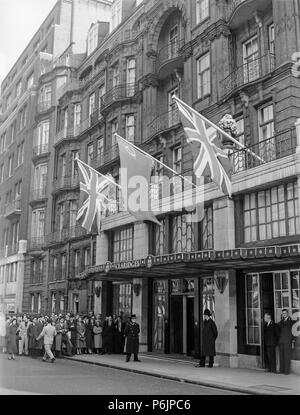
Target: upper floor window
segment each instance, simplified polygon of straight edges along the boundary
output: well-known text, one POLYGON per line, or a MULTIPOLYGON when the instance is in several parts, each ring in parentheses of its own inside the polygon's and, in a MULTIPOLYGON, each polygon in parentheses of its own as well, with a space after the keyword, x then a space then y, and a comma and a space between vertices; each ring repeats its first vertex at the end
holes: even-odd
POLYGON ((50 85, 46 85, 42 87, 40 91, 40 105, 41 103, 44 107, 44 109, 50 108, 51 106, 52 88, 52 86, 50 85))
POLYGON ((113 30, 121 23, 121 19, 122 15, 121 12, 122 2, 121 0, 117 0, 113 3, 112 8, 112 30, 113 30))
POLYGON ((89 100, 89 115, 90 117, 93 113, 95 109, 95 93, 94 93, 90 95, 89 100))
POLYGON ((26 125, 27 111, 27 106, 24 106, 20 111, 20 123, 19 125, 21 131, 26 125))
POLYGON ((70 228, 75 228, 76 226, 77 221, 76 220, 78 212, 78 204, 77 200, 74 200, 70 201, 70 220, 69 224, 70 228))
POLYGON ((259 60, 258 61, 259 55, 258 40, 257 36, 253 36, 252 38, 247 41, 243 43, 243 49, 244 79, 244 83, 247 83, 259 78, 260 73, 259 60))
POLYGON ((76 103, 74 106, 74 129, 76 132, 76 128, 81 124, 81 105, 80 103, 76 103))
POLYGON ((113 258, 114 262, 119 262, 132 260, 133 256, 133 227, 131 226, 115 231, 114 230, 113 239, 113 258))
POLYGON ((209 52, 197 59, 197 84, 198 98, 202 98, 210 94, 211 90, 210 71, 211 71, 210 66, 210 54, 209 52))
POLYGON ((127 61, 127 71, 126 75, 127 89, 127 96, 133 96, 135 92, 136 72, 136 62, 135 58, 128 58, 127 61))
POLYGON ((27 89, 29 89, 33 86, 34 82, 34 73, 31 73, 27 79, 27 89))
POLYGON ((43 209, 37 209, 33 211, 32 212, 32 217, 31 236, 33 238, 40 238, 44 237, 45 227, 45 210, 43 209))
POLYGON ((17 166, 15 167, 21 166, 19 165, 23 164, 24 160, 24 141, 20 143, 17 147, 17 166))
POLYGON ((115 133, 118 133, 119 125, 117 119, 111 122, 112 138, 112 145, 115 145, 116 144, 115 137, 115 133))
POLYGON ((11 177, 13 173, 13 155, 9 157, 8 162, 8 177, 11 177))
POLYGON ((41 148, 48 146, 49 140, 49 121, 45 121, 41 123, 38 128, 38 143, 37 143, 40 148, 41 151, 45 150, 45 148, 41 148))
POLYGON ((113 68, 113 87, 115 87, 119 85, 120 83, 120 72, 119 65, 115 65, 113 68))
POLYGON ((4 165, 3 163, 0 167, 0 185, 4 180, 4 165))
POLYGON ((131 114, 126 116, 126 140, 133 143, 135 139, 135 118, 134 114, 131 114))
POLYGON ((172 59, 177 56, 178 51, 179 37, 179 30, 178 25, 174 25, 176 26, 172 27, 169 33, 169 44, 168 55, 169 59, 172 59))
POLYGON ((271 54, 275 54, 275 27, 273 22, 268 28, 268 37, 269 51, 271 54))
POLYGON ((76 160, 78 157, 79 159, 79 154, 78 150, 74 150, 76 151, 72 151, 71 157, 72 155, 71 172, 71 177, 73 178, 78 177, 78 164, 76 160))
POLYGON ((89 143, 91 144, 88 144, 87 149, 87 164, 89 164, 90 165, 93 159, 94 148, 94 144, 93 143, 89 143))
POLYGON ((299 216, 297 183, 290 183, 288 184, 274 187, 270 189, 245 195, 243 205, 244 229, 244 242, 246 243, 272 239, 280 237, 297 235, 300 231, 297 221, 299 216))
POLYGON ((94 24, 91 28, 88 34, 87 45, 87 54, 90 55, 96 48, 98 44, 98 24, 94 24))
POLYGON ((11 95, 10 93, 7 97, 6 104, 7 109, 10 107, 11 103, 11 95))
POLYGON ((192 220, 191 214, 175 216, 172 220, 173 221, 171 229, 172 229, 172 253, 190 252, 196 250, 195 239, 195 234, 194 236, 195 228, 195 224, 192 220))
POLYGON ((39 165, 35 167, 34 174, 34 189, 39 189, 43 190, 46 188, 47 180, 48 167, 47 164, 39 164, 39 165))
POLYGON ((11 126, 11 142, 14 142, 16 135, 16 121, 14 121, 11 126))
POLYGON ((7 135, 5 131, 1 136, 0 139, 0 154, 4 152, 6 150, 7 140, 7 135))
POLYGON ((173 150, 173 170, 174 170, 179 174, 183 173, 182 172, 182 148, 180 147, 178 147, 173 150))
POLYGON ((205 20, 209 15, 209 0, 197 0, 196 3, 196 23, 198 24, 205 20))

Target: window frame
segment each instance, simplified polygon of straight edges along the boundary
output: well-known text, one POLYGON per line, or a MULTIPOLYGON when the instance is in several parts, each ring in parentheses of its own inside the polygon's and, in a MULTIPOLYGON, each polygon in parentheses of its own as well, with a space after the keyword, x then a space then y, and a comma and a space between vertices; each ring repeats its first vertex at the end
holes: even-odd
POLYGON ((198 57, 196 61, 197 75, 197 99, 203 99, 211 95, 212 90, 211 81, 211 55, 210 50, 198 57), (203 69, 201 69, 201 62, 206 58, 208 58, 208 66, 203 69), (208 74, 208 78, 207 83, 203 82, 203 78, 204 78, 206 73, 208 74), (204 85, 208 85, 208 90, 206 91, 204 87, 204 85))

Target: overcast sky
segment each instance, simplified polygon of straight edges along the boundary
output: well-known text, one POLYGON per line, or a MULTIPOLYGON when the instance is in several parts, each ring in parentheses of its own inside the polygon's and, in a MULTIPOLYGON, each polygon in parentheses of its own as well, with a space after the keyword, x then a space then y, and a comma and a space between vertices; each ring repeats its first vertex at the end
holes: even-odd
POLYGON ((56 2, 56 0, 0 0, 0 82, 2 81, 33 36, 56 2))

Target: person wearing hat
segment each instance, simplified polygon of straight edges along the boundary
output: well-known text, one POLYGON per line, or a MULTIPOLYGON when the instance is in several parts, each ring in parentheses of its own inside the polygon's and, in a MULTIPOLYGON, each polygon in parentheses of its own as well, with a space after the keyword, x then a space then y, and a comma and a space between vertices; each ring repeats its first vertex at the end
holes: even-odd
POLYGON ((127 324, 125 330, 124 329, 124 334, 127 339, 126 344, 126 362, 130 362, 131 354, 134 354, 134 361, 137 362, 141 362, 138 358, 139 344, 139 339, 140 327, 138 323, 136 323, 136 315, 132 315, 130 320, 127 324))
POLYGON ((202 344, 200 362, 196 367, 205 367, 206 356, 209 356, 209 365, 208 367, 212 368, 214 364, 214 356, 216 355, 215 344, 218 334, 217 328, 215 322, 211 319, 212 313, 207 308, 204 312, 204 320, 202 332, 202 344))
POLYGON ((19 330, 17 323, 17 319, 14 317, 11 321, 8 327, 7 334, 6 332, 7 340, 7 350, 9 355, 8 360, 12 360, 11 359, 15 360, 15 355, 16 355, 18 351, 17 346, 17 341, 19 330))

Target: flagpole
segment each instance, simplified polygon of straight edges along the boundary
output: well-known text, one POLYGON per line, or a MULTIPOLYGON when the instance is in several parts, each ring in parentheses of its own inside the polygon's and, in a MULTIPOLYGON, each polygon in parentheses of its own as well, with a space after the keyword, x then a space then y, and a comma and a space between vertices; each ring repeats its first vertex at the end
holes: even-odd
POLYGON ((161 165, 174 174, 190 184, 196 188, 200 187, 198 186, 185 177, 178 173, 174 170, 152 156, 148 153, 144 151, 132 143, 128 141, 116 133, 115 132, 115 137, 117 137, 119 138, 127 144, 129 144, 133 147, 139 151, 147 157, 161 165))
POLYGON ((97 174, 101 176, 111 183, 120 189, 122 188, 121 185, 120 185, 113 180, 99 172, 79 159, 77 156, 75 159, 78 163, 78 161, 83 164, 83 165, 97 174))
MULTIPOLYGON (((265 161, 259 156, 253 152, 248 148, 235 139, 218 126, 209 120, 200 113, 191 108, 198 115, 206 122, 212 127, 214 128, 227 138, 236 144, 242 149, 246 151, 259 160, 263 163, 265 163, 265 161)), ((188 105, 184 103, 184 102, 174 95, 173 98, 173 99, 178 100, 181 104, 188 105)))

